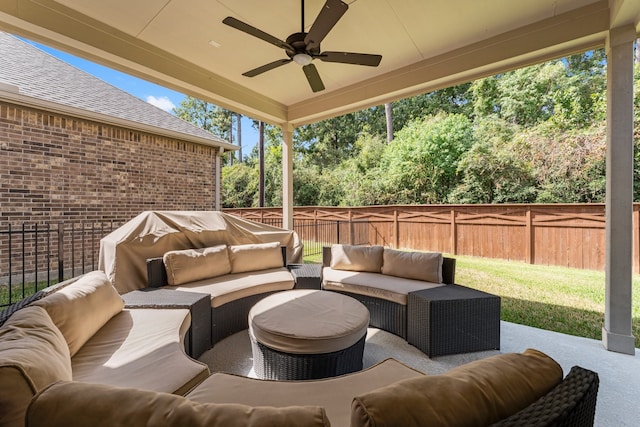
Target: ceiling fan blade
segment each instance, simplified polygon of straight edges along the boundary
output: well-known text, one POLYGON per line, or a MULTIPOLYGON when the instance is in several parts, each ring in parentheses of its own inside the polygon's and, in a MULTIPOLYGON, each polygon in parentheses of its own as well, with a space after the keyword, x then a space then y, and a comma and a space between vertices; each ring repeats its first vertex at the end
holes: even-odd
POLYGON ((382 57, 381 55, 366 54, 358 53, 326 51, 314 57, 325 62, 329 62, 350 64, 370 66, 378 66, 381 61, 382 57))
POLYGON ((227 25, 251 35, 276 46, 291 52, 295 51, 292 46, 281 40, 267 33, 241 21, 230 16, 225 18, 222 22, 227 25))
POLYGON ((286 64, 292 61, 292 59, 281 59, 276 61, 275 61, 256 68, 247 72, 246 72, 241 75, 248 77, 254 77, 265 72, 276 68, 286 64))
POLYGON ((316 68, 314 64, 310 64, 302 67, 311 88, 313 92, 317 92, 321 91, 325 89, 324 85, 316 68))
POLYGON ((312 51, 315 49, 319 49, 320 44, 329 32, 348 9, 348 5, 340 0, 327 0, 307 34, 304 41, 308 51, 312 51))

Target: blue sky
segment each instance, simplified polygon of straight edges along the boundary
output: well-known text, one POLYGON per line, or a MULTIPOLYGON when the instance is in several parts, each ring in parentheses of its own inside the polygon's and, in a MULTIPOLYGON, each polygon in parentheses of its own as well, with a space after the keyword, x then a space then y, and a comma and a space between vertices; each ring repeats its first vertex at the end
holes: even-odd
MULTIPOLYGON (((43 45, 31 42, 35 46, 73 66, 97 77, 104 81, 129 93, 166 111, 170 112, 173 107, 179 105, 185 97, 185 95, 172 90, 126 74, 75 56, 54 49, 43 45)), ((258 135, 256 130, 252 126, 251 120, 247 117, 243 117, 242 126, 243 156, 248 155, 256 144, 258 139, 258 135)))

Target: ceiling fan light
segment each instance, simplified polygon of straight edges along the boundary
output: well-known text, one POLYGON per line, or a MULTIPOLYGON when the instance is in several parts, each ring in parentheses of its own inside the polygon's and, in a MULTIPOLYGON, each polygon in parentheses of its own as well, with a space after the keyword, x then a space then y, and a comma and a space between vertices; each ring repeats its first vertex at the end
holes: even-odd
POLYGON ((304 66, 309 65, 312 61, 313 58, 309 55, 305 53, 299 53, 293 56, 293 61, 302 66, 304 66))

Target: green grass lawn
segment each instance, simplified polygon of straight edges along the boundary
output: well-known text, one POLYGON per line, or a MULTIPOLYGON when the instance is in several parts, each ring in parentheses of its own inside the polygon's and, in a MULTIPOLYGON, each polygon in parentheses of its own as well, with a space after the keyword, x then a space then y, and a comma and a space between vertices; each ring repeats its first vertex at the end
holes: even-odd
MULTIPOLYGON (((532 265, 520 262, 461 256, 454 256, 457 260, 456 269, 456 283, 501 296, 502 300, 501 318, 506 321, 559 332, 601 340, 601 331, 604 321, 605 278, 604 272, 567 268, 554 266, 532 265)), ((633 279, 632 310, 633 314, 632 329, 636 347, 640 347, 640 275, 634 275, 633 279)), ((305 257, 305 262, 321 262, 321 255, 305 257)))

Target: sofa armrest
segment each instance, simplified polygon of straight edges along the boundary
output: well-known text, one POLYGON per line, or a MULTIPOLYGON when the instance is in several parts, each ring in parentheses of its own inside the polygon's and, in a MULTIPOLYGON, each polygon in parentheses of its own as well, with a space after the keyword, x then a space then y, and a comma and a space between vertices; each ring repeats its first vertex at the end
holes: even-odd
POLYGON ((453 258, 443 257, 442 274, 443 283, 448 284, 455 284, 455 279, 456 259, 453 258))
POLYGON ((578 366, 574 366, 564 380, 548 393, 527 407, 513 415, 494 424, 493 427, 503 426, 593 426, 594 424, 599 378, 597 373, 578 366))
POLYGON ((167 275, 162 256, 157 258, 150 258, 146 260, 147 268, 147 286, 152 288, 166 286, 168 283, 167 275))

